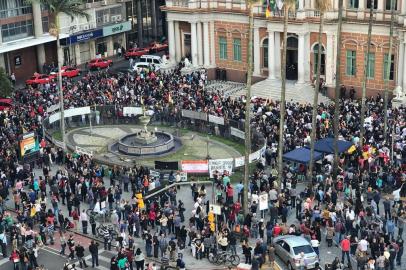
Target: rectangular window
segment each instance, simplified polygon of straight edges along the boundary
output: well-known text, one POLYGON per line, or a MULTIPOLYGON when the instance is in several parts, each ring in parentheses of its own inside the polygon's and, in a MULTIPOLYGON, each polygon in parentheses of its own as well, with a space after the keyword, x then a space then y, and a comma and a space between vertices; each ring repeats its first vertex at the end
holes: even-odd
POLYGON ((358 9, 359 5, 359 1, 357 0, 349 0, 348 5, 349 3, 349 8, 356 9, 358 9))
POLYGON ((222 59, 226 60, 227 58, 227 42, 226 37, 219 37, 219 58, 222 59))
POLYGON ((356 74, 356 51, 348 50, 347 49, 346 56, 346 75, 351 76, 355 76, 356 74))
POLYGON ((32 5, 28 3, 24 0, 0 0, 0 18, 8 18, 32 13, 32 5))
POLYGON ((33 31, 32 20, 27 20, 29 21, 23 21, 15 23, 5 24, 4 23, 1 27, 2 35, 2 40, 3 42, 7 42, 16 40, 28 37, 33 35, 33 31))
POLYGON ((375 75, 375 54, 373 53, 369 53, 369 64, 367 61, 367 53, 365 53, 364 62, 365 60, 364 66, 364 68, 366 64, 367 66, 366 65, 367 74, 367 78, 369 79, 373 79, 375 75))
POLYGON ((241 54, 241 39, 239 38, 234 38, 233 41, 233 55, 234 61, 242 61, 241 54))
MULTIPOLYGON (((385 5, 385 10, 390 11, 391 9, 391 0, 386 0, 385 5)), ((393 3, 393 8, 395 12, 397 9, 397 0, 394 0, 393 3)), ((374 0, 376 1, 378 0, 374 0)))
MULTIPOLYGON (((371 0, 367 0, 367 9, 370 9, 371 7, 372 1, 371 0)), ((378 5, 378 0, 374 0, 374 5, 373 9, 377 9, 378 5)))
MULTIPOLYGON (((383 76, 386 81, 388 77, 387 74, 387 68, 389 65, 389 55, 386 53, 385 52, 384 59, 384 76, 383 76)), ((394 57, 395 57, 392 53, 391 58, 390 69, 389 76, 389 80, 394 80, 394 57)))

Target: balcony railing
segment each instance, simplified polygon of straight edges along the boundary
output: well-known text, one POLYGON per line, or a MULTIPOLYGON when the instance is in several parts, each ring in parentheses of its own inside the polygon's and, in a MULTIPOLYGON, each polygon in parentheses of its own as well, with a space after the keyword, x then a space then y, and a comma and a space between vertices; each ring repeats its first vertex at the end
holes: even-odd
MULTIPOLYGON (((243 10, 246 10, 245 0, 166 0, 166 8, 189 9, 222 10, 228 10, 236 12, 243 10)), ((306 1, 307 5, 302 10, 298 9, 289 12, 289 18, 301 20, 307 18, 320 18, 320 12, 314 8, 310 8, 311 3, 306 1)), ((368 17, 369 11, 368 9, 360 10, 354 8, 344 7, 343 17, 359 19, 364 19, 368 17), (364 14, 363 16, 359 13, 364 14)), ((260 4, 254 5, 254 12, 255 16, 265 16, 266 6, 259 2, 258 3, 260 4)), ((326 19, 338 19, 338 11, 336 6, 324 14, 326 19)), ((390 14, 386 11, 378 11, 376 19, 378 21, 390 21, 390 14)), ((280 18, 284 16, 284 10, 276 10, 271 12, 271 18, 280 18)), ((395 11, 396 21, 401 21, 403 25, 403 18, 399 11, 395 11)), ((405 21, 405 27, 406 25, 406 19, 405 21)))

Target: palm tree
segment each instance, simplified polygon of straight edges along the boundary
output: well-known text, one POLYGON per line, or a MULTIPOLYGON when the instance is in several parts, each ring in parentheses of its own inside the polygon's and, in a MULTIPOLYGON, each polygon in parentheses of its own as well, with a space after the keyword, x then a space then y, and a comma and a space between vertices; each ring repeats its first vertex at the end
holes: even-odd
POLYGON ((334 123, 334 161, 333 172, 334 180, 337 175, 338 169, 338 140, 339 124, 340 102, 339 104, 340 98, 340 84, 341 76, 340 72, 341 60, 341 51, 342 29, 342 23, 343 17, 342 19, 343 9, 343 0, 339 0, 338 23, 338 27, 337 33, 338 35, 337 40, 336 71, 336 75, 335 96, 335 100, 334 123))
POLYGON ((393 36, 393 31, 395 18, 394 13, 394 0, 391 0, 390 6, 391 10, 391 19, 390 28, 389 41, 389 45, 388 58, 386 64, 386 71, 384 79, 385 79, 384 101, 384 140, 387 140, 388 114, 387 115, 388 104, 388 93, 389 89, 390 73, 392 62, 392 58, 393 36))
POLYGON ((369 61, 369 57, 371 46, 372 29, 373 17, 374 4, 374 0, 371 0, 371 4, 369 17, 368 34, 367 43, 367 47, 366 60, 364 64, 364 78, 362 88, 361 110, 361 117, 360 138, 360 146, 362 150, 364 139, 365 129, 364 125, 365 121, 365 111, 366 87, 368 78, 369 66, 370 65, 369 61))
MULTIPOLYGON (((316 75, 316 82, 313 101, 312 118, 311 144, 310 160, 309 164, 308 173, 308 180, 312 181, 313 174, 314 156, 314 152, 316 136, 316 121, 318 105, 318 98, 320 82, 321 68, 321 59, 322 41, 322 37, 324 21, 324 15, 326 11, 330 8, 330 0, 317 0, 316 3, 317 7, 320 12, 320 20, 318 38, 317 66, 316 75)), ((330 53, 332 52, 327 52, 330 53)))
POLYGON ((48 9, 50 16, 54 21, 50 26, 49 33, 57 38, 57 48, 58 70, 58 82, 60 105, 60 127, 62 135, 62 142, 64 150, 66 150, 65 139, 65 133, 64 110, 64 99, 62 87, 62 78, 61 73, 62 59, 63 55, 60 54, 61 49, 60 40, 60 27, 59 16, 63 13, 70 17, 72 21, 77 17, 84 17, 88 20, 91 16, 85 12, 81 5, 84 5, 83 0, 27 0, 28 4, 29 3, 37 2, 44 6, 48 9))
POLYGON ((281 89, 280 112, 279 134, 278 151, 278 188, 280 192, 282 180, 283 172, 283 149, 284 141, 283 139, 284 135, 285 115, 286 111, 285 107, 286 93, 286 63, 287 41, 287 31, 289 11, 295 11, 296 0, 285 0, 283 8, 284 12, 283 37, 283 45, 281 63, 281 89))
POLYGON ((247 59, 247 89, 246 98, 245 121, 245 152, 244 175, 243 202, 243 208, 244 216, 248 214, 248 196, 249 174, 249 155, 251 152, 251 141, 250 118, 250 109, 251 93, 253 61, 252 60, 253 36, 253 27, 254 23, 253 8, 253 4, 258 1, 252 0, 246 0, 246 4, 248 8, 249 16, 249 27, 248 31, 249 33, 247 59))

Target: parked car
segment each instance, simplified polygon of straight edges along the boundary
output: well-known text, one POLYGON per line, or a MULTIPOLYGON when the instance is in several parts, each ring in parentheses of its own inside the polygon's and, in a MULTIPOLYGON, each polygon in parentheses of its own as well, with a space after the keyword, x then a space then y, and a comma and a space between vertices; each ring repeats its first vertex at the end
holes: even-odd
POLYGON ((35 73, 30 79, 26 80, 26 85, 30 85, 35 86, 39 84, 45 84, 47 83, 56 77, 56 75, 50 75, 35 73))
POLYGON ((159 69, 162 64, 162 58, 158 56, 154 55, 145 55, 141 56, 138 63, 145 63, 152 64, 159 69))
POLYGON ((13 106, 12 103, 13 105, 13 100, 10 98, 0 98, 0 111, 3 111, 8 110, 13 106))
MULTIPOLYGON (((80 75, 81 71, 80 69, 73 67, 68 66, 65 66, 61 67, 61 69, 62 77, 66 77, 70 78, 75 77, 80 75)), ((56 78, 58 75, 58 71, 57 69, 53 69, 50 73, 50 75, 54 75, 56 78)))
MULTIPOLYGON (((151 66, 154 65, 149 63, 143 62, 139 62, 135 63, 132 67, 132 70, 130 71, 135 71, 139 72, 143 69, 151 69, 151 66)), ((159 66, 155 66, 155 71, 159 70, 159 66)))
POLYGON ((154 53, 167 50, 168 48, 168 44, 166 43, 152 42, 151 44, 150 42, 149 49, 149 53, 154 53))
POLYGON ((88 68, 91 69, 99 69, 106 68, 113 65, 113 64, 112 60, 103 58, 92 59, 88 64, 88 68))
POLYGON ((149 52, 149 48, 131 48, 133 49, 128 49, 125 54, 125 59, 134 58, 136 58, 146 54, 149 52))
POLYGON ((287 264, 289 270, 296 270, 300 269, 300 263, 301 253, 303 252, 307 267, 305 268, 310 269, 316 268, 315 267, 316 262, 319 262, 317 255, 308 241, 304 238, 300 236, 288 235, 283 235, 285 236, 280 236, 273 239, 273 242, 275 246, 275 252, 281 259, 281 260, 287 264))

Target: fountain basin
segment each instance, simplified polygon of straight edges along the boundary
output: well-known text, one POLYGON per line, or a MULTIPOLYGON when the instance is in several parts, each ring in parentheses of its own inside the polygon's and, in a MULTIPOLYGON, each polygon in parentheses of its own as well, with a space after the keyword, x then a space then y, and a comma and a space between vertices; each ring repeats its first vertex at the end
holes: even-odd
POLYGON ((127 135, 121 138, 117 143, 117 148, 119 152, 128 155, 140 156, 141 155, 157 155, 165 153, 171 151, 175 146, 175 141, 174 137, 170 134, 166 132, 161 131, 157 131, 153 133, 153 140, 140 140, 140 134, 136 133, 127 135))

